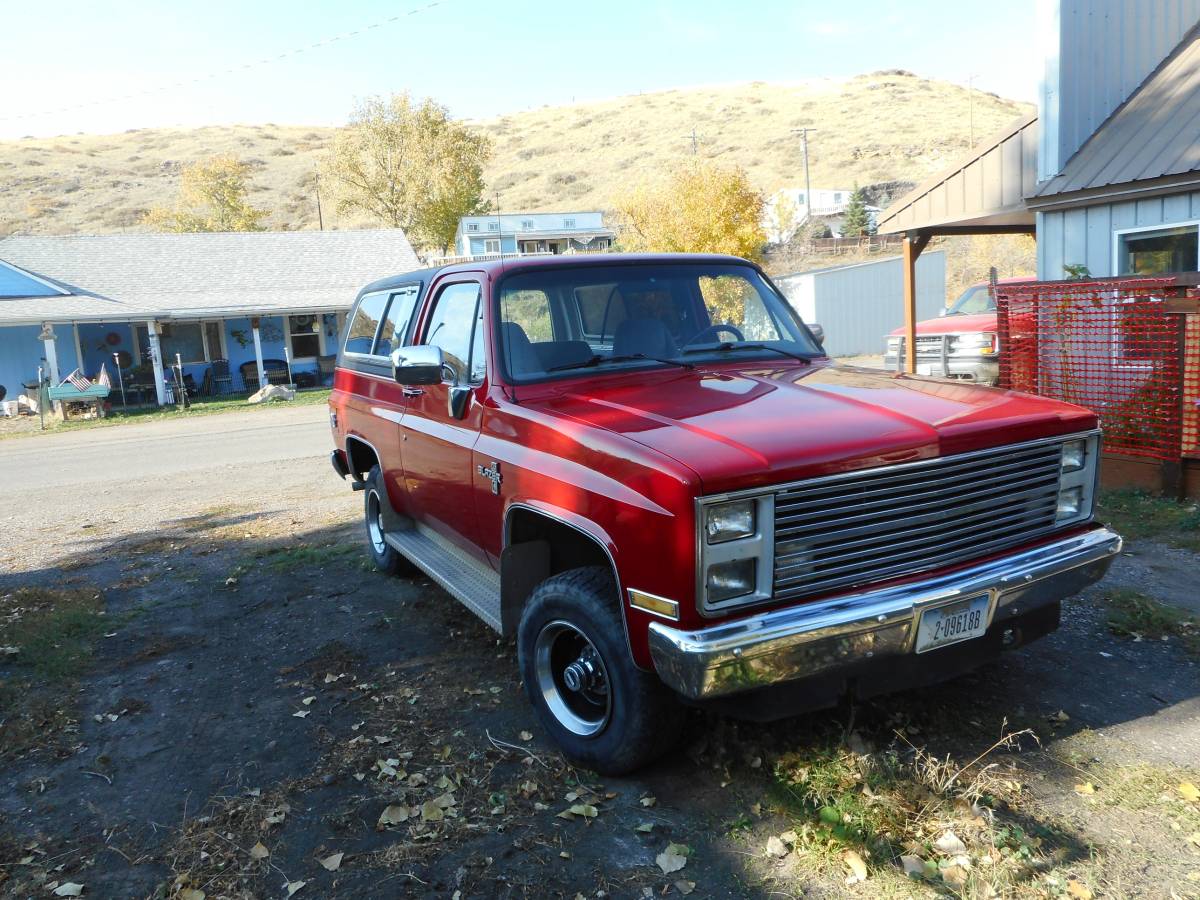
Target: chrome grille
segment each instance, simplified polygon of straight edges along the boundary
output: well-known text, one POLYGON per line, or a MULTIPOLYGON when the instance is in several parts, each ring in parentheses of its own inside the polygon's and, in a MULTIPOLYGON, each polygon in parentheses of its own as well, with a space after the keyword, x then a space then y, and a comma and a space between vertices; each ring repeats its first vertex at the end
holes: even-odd
POLYGON ((819 479, 775 492, 775 598, 792 599, 836 589, 930 570, 1004 550, 1054 530, 1060 470, 1061 440, 1013 446, 819 479))

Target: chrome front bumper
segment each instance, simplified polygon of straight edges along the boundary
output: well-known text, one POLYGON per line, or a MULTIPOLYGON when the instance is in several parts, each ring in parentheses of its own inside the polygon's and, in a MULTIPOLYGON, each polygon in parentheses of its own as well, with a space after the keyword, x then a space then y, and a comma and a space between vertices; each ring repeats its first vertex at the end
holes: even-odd
MULTIPOLYGON (((916 374, 939 377, 963 379, 983 384, 996 384, 999 379, 999 359, 995 356, 968 356, 964 355, 946 356, 926 354, 918 354, 916 360, 917 365, 916 374)), ((903 371, 905 363, 904 357, 893 354, 884 354, 884 367, 890 371, 903 371)))
POLYGON ((868 659, 912 653, 917 622, 923 610, 974 595, 989 593, 988 629, 1075 594, 1102 578, 1123 543, 1120 536, 1106 528, 1099 527, 1028 550, 1014 553, 952 573, 905 584, 852 594, 759 614, 701 630, 686 631, 655 622, 649 626, 650 650, 658 675, 670 687, 689 699, 707 699, 823 674, 868 659))

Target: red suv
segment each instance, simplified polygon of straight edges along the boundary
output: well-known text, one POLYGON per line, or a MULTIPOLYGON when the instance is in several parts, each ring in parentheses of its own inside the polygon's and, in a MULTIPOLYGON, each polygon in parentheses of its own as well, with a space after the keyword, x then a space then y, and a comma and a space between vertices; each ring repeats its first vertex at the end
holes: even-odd
POLYGON ((671 747, 685 706, 702 704, 761 720, 946 678, 1055 629, 1063 600, 1102 576, 1122 539, 1091 521, 1100 438, 1092 412, 1038 397, 835 365, 759 267, 731 256, 610 256, 506 259, 412 272, 368 285, 357 298, 344 335, 330 401, 335 470, 362 492, 368 549, 377 568, 397 575, 424 572, 499 633, 515 638, 523 684, 542 724, 573 761, 606 774, 630 771, 671 747))
MULTIPOLYGON (((916 323, 916 373, 996 385, 999 380, 999 346, 995 300, 986 282, 970 286, 937 318, 916 323)), ((894 370, 902 369, 904 364, 904 328, 897 328, 886 339, 885 367, 894 370)), ((1025 278, 1000 279, 1001 283, 1025 281, 1025 278)))

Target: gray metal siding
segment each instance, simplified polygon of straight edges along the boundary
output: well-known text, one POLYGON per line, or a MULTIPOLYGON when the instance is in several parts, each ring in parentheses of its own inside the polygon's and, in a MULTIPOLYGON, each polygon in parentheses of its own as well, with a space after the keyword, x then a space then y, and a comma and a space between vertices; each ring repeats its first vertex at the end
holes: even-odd
MULTIPOLYGON (((820 323, 826 333, 825 350, 832 356, 878 355, 883 353, 886 335, 903 324, 903 260, 897 257, 867 263, 783 277, 775 280, 805 321, 820 323)), ((946 301, 945 252, 940 250, 923 253, 917 260, 917 313, 919 321, 936 317, 946 301)))
POLYGON ((1200 191, 1169 196, 1038 213, 1038 275, 1041 280, 1054 280, 1064 278, 1064 265, 1085 264, 1093 277, 1115 276, 1113 253, 1114 233, 1128 228, 1162 226, 1166 227, 1200 219, 1200 191))
POLYGON ((1200 19, 1200 0, 1060 0, 1059 59, 1046 61, 1049 76, 1056 61, 1058 69, 1058 161, 1060 169, 1108 116, 1137 89, 1200 19))

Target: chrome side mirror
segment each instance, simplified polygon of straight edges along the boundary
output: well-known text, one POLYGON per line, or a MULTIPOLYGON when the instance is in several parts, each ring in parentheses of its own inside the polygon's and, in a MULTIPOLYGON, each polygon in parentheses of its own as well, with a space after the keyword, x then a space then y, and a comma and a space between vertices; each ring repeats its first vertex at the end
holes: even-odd
POLYGON ((430 385, 442 383, 445 363, 442 349, 435 345, 415 345, 402 347, 393 351, 391 358, 394 380, 401 385, 430 385))
POLYGON ((819 345, 823 346, 825 338, 825 333, 823 328, 820 324, 812 323, 807 325, 809 330, 819 345))

